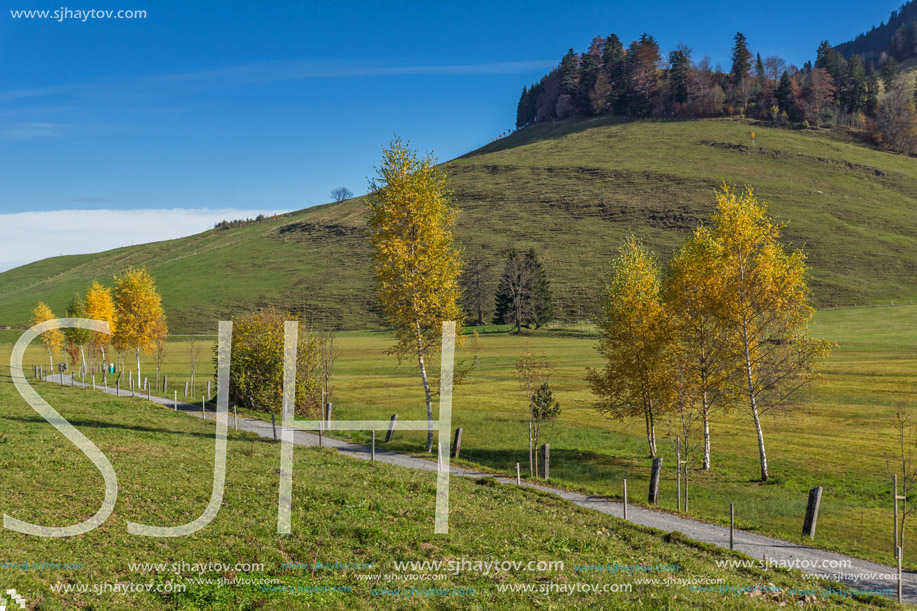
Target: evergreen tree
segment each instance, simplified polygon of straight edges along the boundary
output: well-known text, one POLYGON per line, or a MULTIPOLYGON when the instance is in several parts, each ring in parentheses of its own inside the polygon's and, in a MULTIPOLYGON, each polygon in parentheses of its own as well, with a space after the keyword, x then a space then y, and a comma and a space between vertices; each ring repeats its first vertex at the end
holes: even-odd
POLYGON ((832 47, 828 41, 823 41, 819 46, 816 55, 815 67, 821 68, 827 71, 831 76, 836 86, 840 86, 844 78, 844 63, 843 59, 837 51, 832 47))
POLYGON ((580 58, 580 65, 576 96, 575 101, 579 114, 586 115, 593 115, 590 95, 594 90, 599 71, 599 66, 594 55, 587 53, 583 53, 580 58))
POLYGON ((603 51, 603 67, 610 90, 609 104, 615 115, 624 113, 625 87, 625 62, 626 54, 622 43, 616 34, 612 34, 606 39, 603 51))
POLYGON ((761 56, 760 52, 758 52, 756 57, 755 70, 756 74, 754 75, 759 79, 765 79, 765 70, 764 63, 761 56))
POLYGON ((669 53, 669 77, 670 93, 674 102, 681 104, 686 104, 688 97, 690 62, 690 54, 691 50, 681 44, 676 50, 669 53))
POLYGON ((543 267, 533 249, 523 254, 514 248, 509 251, 495 298, 495 321, 499 324, 513 324, 518 334, 523 326, 540 326, 550 321, 553 316, 553 301, 549 283, 543 267))
POLYGON ((524 87, 517 106, 516 128, 521 128, 528 124, 528 115, 529 103, 528 105, 529 92, 528 88, 524 87))
POLYGON ((576 88, 579 76, 579 67, 578 56, 571 47, 562 60, 559 68, 560 86, 561 94, 567 94, 572 95, 576 92, 576 88))
POLYGON ((881 77, 886 90, 891 90, 894 86, 895 80, 900 69, 897 61, 894 56, 890 55, 883 64, 881 70, 881 77))
POLYGON ((474 325, 484 325, 491 311, 494 302, 491 284, 491 265, 482 257, 471 258, 460 275, 460 283, 462 291, 462 304, 468 318, 472 320, 474 325))
POLYGON ((867 95, 866 73, 862 58, 858 55, 853 55, 848 62, 846 78, 845 78, 841 93, 841 102, 846 111, 853 113, 859 112, 866 107, 867 95))
POLYGON ((875 117, 878 108, 879 90, 880 89, 878 73, 871 65, 866 78, 866 93, 864 111, 869 117, 875 117))
POLYGON ((779 109, 789 114, 790 110, 795 103, 795 94, 793 84, 787 71, 784 71, 781 76, 775 94, 779 109))
POLYGON ((530 249, 525 256, 525 264, 531 271, 532 283, 531 287, 532 313, 532 322, 537 328, 551 321, 554 313, 553 302, 553 297, 547 275, 534 249, 530 249))
POLYGON ((737 86, 745 80, 751 67, 750 61, 752 56, 748 49, 746 37, 740 32, 735 34, 734 41, 735 43, 732 52, 732 68, 731 73, 733 84, 737 86))

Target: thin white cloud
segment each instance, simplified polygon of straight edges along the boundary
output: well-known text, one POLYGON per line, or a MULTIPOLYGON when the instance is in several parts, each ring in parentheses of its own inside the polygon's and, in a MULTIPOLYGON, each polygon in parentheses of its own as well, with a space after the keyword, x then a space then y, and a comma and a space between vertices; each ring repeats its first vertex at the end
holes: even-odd
POLYGON ((136 96, 143 97, 174 93, 184 95, 217 89, 263 83, 310 79, 405 75, 495 75, 523 73, 552 68, 557 64, 555 60, 535 60, 462 64, 392 66, 345 64, 338 62, 324 62, 293 60, 250 63, 214 69, 125 79, 107 79, 90 82, 56 86, 0 91, 0 99, 17 100, 45 98, 122 99, 136 96))
POLYGON ((45 122, 22 122, 12 124, 1 131, 4 138, 11 140, 23 140, 39 138, 52 138, 62 135, 64 126, 62 124, 45 122))
POLYGON ((0 214, 0 271, 5 271, 24 264, 53 256, 92 253, 135 244, 178 238, 210 229, 218 221, 254 217, 260 214, 270 215, 280 211, 264 210, 215 209, 197 209, 82 210, 64 210, 0 214))

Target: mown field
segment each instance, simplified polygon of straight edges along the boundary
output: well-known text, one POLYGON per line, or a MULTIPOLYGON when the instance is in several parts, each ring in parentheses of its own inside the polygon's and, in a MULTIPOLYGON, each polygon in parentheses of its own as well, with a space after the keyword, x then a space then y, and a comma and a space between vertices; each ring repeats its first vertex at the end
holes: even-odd
MULTIPOLYGON (((786 592, 792 588, 817 588, 830 585, 781 570, 719 570, 715 561, 732 557, 729 552, 640 528, 566 503, 536 491, 453 478, 449 535, 433 535, 434 474, 345 458, 327 449, 296 449, 291 535, 276 535, 279 443, 229 431, 226 489, 221 511, 208 527, 191 536, 171 539, 137 537, 126 533, 126 521, 165 526, 183 524, 199 516, 210 498, 213 468, 213 425, 140 400, 107 396, 87 390, 36 381, 39 392, 108 456, 117 474, 120 492, 114 512, 98 530, 70 539, 36 538, 0 529, 0 583, 23 594, 30 609, 551 609, 766 609, 802 601, 811 609, 894 608, 893 602, 872 597, 802 596, 786 592), (662 566, 650 578, 694 580, 724 588, 779 587, 781 594, 752 597, 741 593, 697 592, 688 585, 642 584, 624 570, 584 572, 577 565, 662 566), (395 569, 396 560, 563 562, 543 571, 409 571, 395 569), (611 591, 560 593, 557 589, 594 587, 611 591), (151 587, 149 592, 118 593, 116 587, 151 587), (499 591, 515 585, 537 588, 531 592, 499 591), (443 579, 405 581, 413 576, 443 579)), ((93 515, 103 498, 102 478, 93 466, 18 396, 5 367, 0 373, 0 512, 29 522, 59 526, 81 521, 93 515)), ((352 369, 353 347, 342 358, 342 372, 352 369)), ((354 373, 340 378, 342 400, 354 373)), ((346 343, 357 347, 363 338, 351 338, 346 343)), ((361 349, 364 364, 373 351, 361 349)))
MULTIPOLYGON (((915 408, 917 373, 917 305, 818 311, 813 332, 840 344, 826 366, 825 380, 792 409, 766 416, 763 427, 774 481, 764 485, 757 482, 757 453, 750 414, 741 409, 714 415, 712 426, 713 468, 708 474, 699 470, 700 456, 693 450, 690 478, 690 516, 726 524, 729 502, 735 503, 738 527, 799 541, 808 488, 825 487, 814 545, 892 564, 890 481, 885 455, 895 455, 894 409, 899 402, 915 408)), ((525 401, 515 375, 514 363, 523 350, 541 350, 556 367, 553 383, 563 410, 559 420, 548 429, 544 438, 551 446, 551 474, 555 484, 603 495, 620 496, 622 479, 628 479, 632 502, 645 498, 649 465, 642 421, 613 421, 592 410, 592 398, 583 379, 585 368, 601 366, 589 327, 581 326, 520 336, 485 332, 458 351, 458 358, 472 360, 477 353, 479 363, 466 384, 455 389, 454 426, 464 427, 461 462, 496 473, 513 474, 516 461, 527 467, 525 401)), ((412 363, 400 364, 386 352, 393 340, 387 333, 341 333, 332 401, 336 418, 385 419, 397 412, 402 420, 424 418, 422 389, 412 363)), ((673 424, 666 421, 657 430, 665 466, 661 505, 675 511, 673 424)), ((171 385, 183 386, 187 371, 187 344, 171 342, 163 371, 169 374, 171 385)), ((390 447, 409 453, 422 453, 423 433, 398 433, 390 447)), ((205 350, 194 400, 199 401, 212 364, 205 350)), ((35 349, 29 353, 30 362, 41 362, 43 355, 35 349)), ((909 538, 917 536, 913 520, 906 531, 909 538)), ((917 556, 906 557, 907 566, 917 567, 917 556)), ((354 438, 368 441, 368 433, 353 433, 354 438)))
MULTIPOLYGON (((917 264, 917 159, 871 149, 843 130, 779 129, 740 120, 628 121, 598 120, 532 126, 445 164, 455 204, 459 209, 456 234, 468 257, 482 257, 499 268, 509 247, 537 249, 554 289, 558 319, 589 319, 609 263, 625 236, 632 232, 664 258, 693 226, 707 220, 714 208, 714 191, 725 182, 754 187, 779 221, 787 223, 786 240, 808 251, 814 297, 820 306, 914 299, 917 264)), ((369 251, 364 232, 364 202, 360 199, 319 206, 230 230, 214 230, 176 240, 128 247, 97 254, 50 258, 0 274, 0 325, 22 326, 39 299, 60 313, 75 291, 84 292, 93 279, 111 285, 111 278, 129 265, 146 265, 155 276, 173 332, 202 332, 214 320, 270 304, 348 329, 367 329, 382 325, 373 297, 369 251)))

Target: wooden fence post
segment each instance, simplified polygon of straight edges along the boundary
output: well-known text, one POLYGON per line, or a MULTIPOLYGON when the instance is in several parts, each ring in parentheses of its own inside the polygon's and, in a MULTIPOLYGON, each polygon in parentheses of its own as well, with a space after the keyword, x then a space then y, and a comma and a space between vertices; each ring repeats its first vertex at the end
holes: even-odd
POLYGON ((627 485, 627 481, 625 478, 623 481, 623 516, 624 520, 627 520, 628 512, 628 502, 627 485))
POLYGON ((676 437, 676 478, 677 500, 677 510, 680 511, 682 506, 681 493, 681 447, 680 438, 676 437))
POLYGON ((458 427, 455 432, 453 458, 459 458, 461 444, 462 438, 462 427, 458 427))
POLYGON ((803 536, 809 535, 810 539, 814 539, 819 508, 823 490, 823 487, 817 487, 810 490, 803 528, 803 536))
POLYGON ((517 485, 521 485, 521 478, 520 463, 518 462, 517 461, 516 466, 517 485))
POLYGON ((651 472, 649 485, 648 502, 653 505, 658 505, 659 486, 662 464, 662 457, 658 457, 652 460, 651 472))
POLYGON ((211 395, 211 380, 208 380, 207 385, 207 392, 206 396, 209 398, 211 395))
POLYGON ((541 446, 541 453, 540 458, 542 465, 542 471, 543 479, 549 480, 550 472, 549 461, 550 463, 550 449, 549 444, 546 443, 541 446))
POLYGON ((729 542, 729 546, 730 550, 734 550, 734 526, 735 522, 734 509, 734 503, 730 503, 730 519, 729 542))
POLYGON ((530 465, 530 477, 533 478, 535 477, 534 464, 534 458, 532 438, 532 424, 531 419, 528 424, 529 431, 528 440, 529 461, 530 465))
POLYGON ((184 397, 187 398, 188 396, 189 384, 187 380, 185 383, 184 397))
POLYGON ((173 401, 174 411, 177 411, 177 390, 174 390, 174 397, 173 401))
POLYGON ((373 462, 375 461, 375 457, 376 439, 375 429, 374 428, 371 432, 371 461, 373 462))
POLYGON ((394 414, 391 418, 390 423, 385 442, 388 443, 392 440, 398 418, 398 414, 394 414))
POLYGON ((277 436, 276 425, 275 416, 272 412, 271 417, 272 421, 273 439, 277 441, 277 436))

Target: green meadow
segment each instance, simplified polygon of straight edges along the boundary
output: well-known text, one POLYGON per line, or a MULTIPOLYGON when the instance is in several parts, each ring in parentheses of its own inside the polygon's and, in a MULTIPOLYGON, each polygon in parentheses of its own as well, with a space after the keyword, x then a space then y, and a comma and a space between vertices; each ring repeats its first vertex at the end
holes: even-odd
MULTIPOLYGON (((891 484, 886 458, 897 456, 893 415, 897 403, 915 407, 917 372, 917 306, 899 306, 818 311, 812 333, 839 343, 826 365, 822 382, 801 398, 797 405, 765 416, 764 431, 774 481, 764 484, 757 482, 757 453, 750 414, 739 408, 712 417, 712 470, 703 473, 697 446, 690 450, 689 515, 717 523, 727 522, 729 502, 735 503, 738 527, 799 542, 808 490, 816 485, 825 487, 814 545, 891 564, 891 484)), ((579 325, 515 336, 491 326, 468 338, 456 357, 476 366, 466 383, 455 388, 453 426, 464 428, 460 463, 496 474, 514 474, 517 461, 528 471, 526 405, 513 365, 523 350, 541 350, 556 368, 552 383, 563 411, 542 437, 551 445, 551 475, 554 485, 619 498, 623 479, 628 479, 631 502, 645 502, 649 465, 643 421, 607 419, 592 408, 593 399, 584 381, 585 368, 601 366, 590 327, 579 325)), ((388 354, 393 338, 384 332, 340 333, 332 399, 335 419, 387 419, 396 412, 402 420, 424 418, 422 389, 414 365, 388 354)), ((667 419, 656 428, 665 468, 660 506, 676 512, 673 444, 674 422, 667 419)), ((170 387, 183 389, 188 372, 187 342, 170 341, 163 372, 168 374, 170 387)), ((213 372, 211 339, 198 337, 197 342, 211 341, 200 357, 197 384, 191 401, 199 401, 213 372)), ((398 432, 388 448, 422 455, 424 432, 398 432)), ((38 348, 28 351, 28 364, 47 360, 38 348)), ((905 556, 906 565, 917 568, 916 556, 905 556)), ((368 442, 369 433, 355 432, 353 438, 368 442)), ((907 527, 908 538, 917 535, 913 520, 907 527)), ((145 375, 154 369, 149 357, 144 363, 145 375)), ((11 340, 13 332, 8 330, 0 339, 11 340)))
MULTIPOLYGON (((874 597, 801 596, 787 591, 793 588, 841 587, 780 569, 720 569, 716 562, 737 557, 724 550, 642 528, 575 506, 544 493, 486 480, 451 479, 450 534, 433 535, 435 474, 346 458, 331 450, 298 448, 295 452, 292 535, 276 535, 279 444, 247 433, 229 432, 226 488, 221 510, 210 525, 193 535, 177 538, 147 538, 127 534, 127 521, 164 526, 188 523, 202 513, 210 498, 213 473, 213 425, 147 402, 35 381, 38 392, 108 456, 118 476, 119 496, 113 513, 100 528, 71 539, 36 538, 0 529, 0 583, 25 595, 30 609, 437 609, 595 609, 597 605, 619 609, 766 609, 804 601, 819 609, 892 608, 892 602, 874 597), (665 566, 652 578, 682 578, 723 588, 781 588, 782 593, 753 596, 737 592, 695 591, 687 586, 641 583, 627 572, 584 572, 576 566, 609 564, 665 566), (395 568, 394 561, 461 561, 555 562, 545 571, 406 571, 395 568), (424 581, 398 581, 412 575, 430 578, 424 581), (124 593, 115 586, 147 589, 124 593), (532 591, 500 591, 530 586, 532 591)), ((43 525, 66 525, 87 519, 98 509, 104 490, 101 476, 87 459, 19 398, 6 369, 0 375, 0 513, 43 525)), ((341 416, 371 408, 358 406, 372 391, 351 385, 390 381, 373 410, 390 411, 402 373, 392 374, 391 363, 375 362, 388 340, 365 337, 342 338, 340 389, 341 416)), ((494 399, 472 407, 469 385, 458 397, 459 422, 468 427, 472 458, 494 462, 503 451, 513 454, 512 444, 485 443, 474 425, 494 399)), ((620 459, 638 469, 640 448, 625 435, 599 424, 594 432, 575 421, 587 415, 571 409, 563 428, 580 431, 570 439, 614 439, 631 454, 620 459)), ((481 368, 494 370, 492 381, 476 380, 498 390, 506 385, 499 363, 511 361, 515 343, 495 336, 481 368)), ((515 430, 512 400, 508 395, 494 432, 515 430)), ((576 483, 568 454, 558 463, 563 479, 576 483)), ((545 346, 571 347, 589 341, 544 339, 545 346)), ((616 448, 595 451, 613 465, 616 448)), ((395 447, 408 450, 415 444, 403 437, 395 447)), ((584 351, 571 360, 589 361, 584 351)), ((551 439, 562 448, 565 435, 551 439)), ((32 350, 29 365, 41 355, 32 350)))

